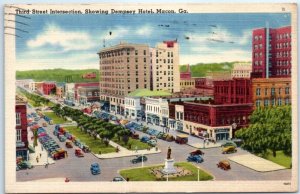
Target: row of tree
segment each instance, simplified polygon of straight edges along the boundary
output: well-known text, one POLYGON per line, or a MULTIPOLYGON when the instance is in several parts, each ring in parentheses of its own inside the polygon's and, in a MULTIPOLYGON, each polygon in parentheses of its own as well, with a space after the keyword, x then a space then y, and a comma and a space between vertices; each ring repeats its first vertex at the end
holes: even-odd
POLYGON ((291 106, 281 106, 279 107, 273 107, 260 109, 256 109, 252 114, 250 118, 250 124, 248 128, 244 128, 239 130, 235 134, 237 138, 241 138, 243 141, 242 147, 245 149, 255 153, 259 153, 266 154, 268 150, 272 151, 274 157, 276 157, 276 151, 282 150, 287 155, 291 155, 292 149, 292 129, 291 125, 292 121, 291 116, 291 106))
POLYGON ((126 129, 122 126, 113 124, 97 118, 88 116, 84 114, 83 113, 82 111, 65 106, 62 109, 59 103, 52 108, 52 109, 56 115, 64 118, 69 117, 73 120, 77 122, 77 126, 84 132, 95 138, 95 141, 99 136, 101 140, 101 141, 106 144, 107 147, 109 143, 109 142, 112 138, 117 137, 119 141, 123 141, 125 145, 127 145, 131 133, 130 130, 126 129))
POLYGON ((24 89, 20 88, 18 88, 18 92, 19 91, 24 95, 25 95, 26 98, 32 100, 35 104, 33 105, 37 106, 41 106, 43 104, 48 105, 50 102, 50 100, 40 96, 36 94, 30 93, 24 89))

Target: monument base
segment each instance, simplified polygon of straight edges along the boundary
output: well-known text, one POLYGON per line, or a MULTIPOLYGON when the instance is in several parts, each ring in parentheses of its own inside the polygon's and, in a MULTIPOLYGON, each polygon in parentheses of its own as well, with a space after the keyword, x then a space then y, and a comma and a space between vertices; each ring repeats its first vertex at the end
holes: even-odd
POLYGON ((161 172, 164 174, 172 174, 177 173, 177 171, 174 166, 174 159, 165 159, 165 164, 164 168, 161 172))

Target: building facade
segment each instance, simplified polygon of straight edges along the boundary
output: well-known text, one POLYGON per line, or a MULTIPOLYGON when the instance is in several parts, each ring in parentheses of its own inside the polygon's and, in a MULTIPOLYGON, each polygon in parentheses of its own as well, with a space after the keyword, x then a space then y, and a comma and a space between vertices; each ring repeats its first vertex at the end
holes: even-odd
POLYGON ((43 82, 40 89, 39 87, 38 89, 39 93, 40 93, 44 95, 48 95, 57 93, 55 91, 56 87, 56 83, 54 82, 43 82))
POLYGON ((214 102, 217 104, 227 104, 252 103, 252 96, 251 83, 250 79, 240 78, 233 78, 232 80, 216 81, 213 82, 214 86, 214 102))
POLYGON ((191 102, 184 102, 184 117, 183 130, 188 133, 204 138, 217 141, 223 140, 227 140, 233 137, 236 130, 240 128, 248 125, 249 121, 249 117, 252 112, 252 103, 244 104, 224 104, 220 105, 210 104, 206 104, 191 102))
POLYGON ((184 109, 183 102, 172 102, 174 103, 169 103, 169 128, 173 130, 182 131, 183 131, 184 113, 184 109))
POLYGON ((250 78, 252 70, 252 63, 248 62, 250 63, 237 63, 233 64, 233 68, 231 72, 231 77, 234 78, 250 78))
POLYGON ((92 103, 93 102, 99 101, 100 95, 100 91, 98 86, 82 86, 77 88, 77 95, 78 103, 85 106, 92 103))
POLYGON ((130 117, 128 118, 136 119, 137 117, 141 117, 142 108, 140 100, 142 98, 138 97, 125 97, 125 115, 128 116, 130 117))
POLYGON ((262 28, 253 30, 252 35, 252 71, 257 74, 260 74, 260 78, 283 77, 291 77, 291 66, 292 68, 291 59, 291 26, 284 26, 286 27, 274 28, 262 28))
POLYGON ((255 108, 266 107, 275 106, 290 105, 291 103, 291 99, 292 93, 291 88, 291 78, 254 78, 256 79, 252 79, 252 90, 253 92, 252 99, 255 108))
POLYGON ((35 81, 31 80, 33 79, 25 79, 21 80, 16 80, 16 86, 17 86, 29 89, 30 87, 30 83, 35 81))
POLYGON ((169 110, 168 102, 167 99, 159 98, 145 98, 145 114, 147 123, 149 123, 161 126, 168 126, 169 110))
POLYGON ((150 89, 156 91, 161 90, 167 90, 172 93, 181 91, 180 90, 180 86, 179 61, 179 45, 176 40, 174 41, 163 41, 162 43, 158 43, 156 47, 155 48, 151 48, 151 79, 152 81, 151 86, 153 87, 150 89))
POLYGON ((44 82, 30 82, 29 85, 29 89, 34 92, 35 92, 39 89, 37 88, 41 88, 43 83, 44 82))
POLYGON ((25 160, 28 160, 29 153, 28 148, 28 144, 27 125, 27 104, 25 100, 18 96, 16 96, 15 114, 16 116, 16 128, 15 126, 16 132, 16 155, 17 157, 21 157, 25 160))

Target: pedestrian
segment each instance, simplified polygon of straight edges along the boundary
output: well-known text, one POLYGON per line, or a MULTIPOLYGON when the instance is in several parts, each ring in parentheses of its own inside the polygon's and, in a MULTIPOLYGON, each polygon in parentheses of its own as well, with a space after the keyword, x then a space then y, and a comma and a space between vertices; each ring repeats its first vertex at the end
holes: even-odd
POLYGON ((39 160, 38 155, 36 158, 36 161, 38 164, 39 160))
POLYGON ((40 152, 40 159, 42 155, 40 152))

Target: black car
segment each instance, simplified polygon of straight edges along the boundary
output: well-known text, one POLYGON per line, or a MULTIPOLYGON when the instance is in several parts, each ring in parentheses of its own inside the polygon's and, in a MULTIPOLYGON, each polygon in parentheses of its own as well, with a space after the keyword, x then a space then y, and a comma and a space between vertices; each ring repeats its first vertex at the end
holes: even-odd
POLYGON ((138 163, 143 161, 143 162, 147 161, 147 157, 145 156, 135 156, 137 157, 131 160, 131 161, 133 164, 138 163))
POLYGON ((124 178, 120 177, 114 177, 112 181, 115 182, 120 182, 125 181, 124 178))

